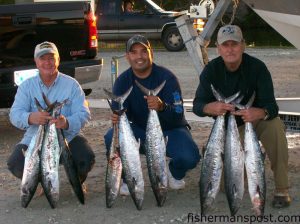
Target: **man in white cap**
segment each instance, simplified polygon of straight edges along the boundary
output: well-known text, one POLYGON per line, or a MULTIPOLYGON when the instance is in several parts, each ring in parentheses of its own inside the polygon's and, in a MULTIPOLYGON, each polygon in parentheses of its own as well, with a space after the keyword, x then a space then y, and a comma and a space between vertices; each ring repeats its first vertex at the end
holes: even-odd
POLYGON ((274 174, 275 188, 274 197, 272 205, 277 208, 289 206, 291 200, 288 191, 288 149, 284 126, 278 115, 278 106, 275 99, 272 79, 269 71, 264 63, 258 59, 244 53, 245 47, 245 42, 240 28, 235 25, 225 25, 219 29, 216 43, 219 56, 208 63, 200 75, 200 82, 196 92, 193 104, 193 112, 199 116, 217 116, 231 113, 236 115, 236 120, 240 131, 241 139, 243 139, 245 122, 252 122, 258 138, 262 143, 271 162, 271 168, 274 174), (255 91, 255 98, 252 106, 248 109, 235 111, 235 105, 217 101, 212 92, 211 85, 218 89, 226 98, 240 91, 240 95, 244 96, 241 104, 246 105, 255 91))
POLYGON ((10 111, 10 120, 12 124, 18 128, 26 131, 20 143, 17 144, 7 162, 8 168, 15 177, 22 178, 24 165, 24 158, 23 151, 26 151, 32 138, 37 131, 39 125, 44 125, 50 122, 56 124, 56 128, 63 129, 66 138, 69 144, 73 159, 78 169, 80 179, 83 184, 88 173, 92 168, 95 161, 95 156, 90 146, 85 138, 79 134, 81 130, 90 118, 90 112, 85 99, 85 95, 81 87, 77 81, 71 77, 59 72, 58 68, 60 60, 58 49, 53 42, 44 42, 37 45, 34 52, 34 58, 39 74, 24 81, 19 87, 13 104, 10 111), (39 101, 42 107, 46 110, 47 106, 43 99, 42 93, 46 96, 51 103, 56 101, 61 102, 67 99, 67 103, 62 107, 60 116, 55 119, 47 112, 39 112, 35 102, 35 98, 39 101))

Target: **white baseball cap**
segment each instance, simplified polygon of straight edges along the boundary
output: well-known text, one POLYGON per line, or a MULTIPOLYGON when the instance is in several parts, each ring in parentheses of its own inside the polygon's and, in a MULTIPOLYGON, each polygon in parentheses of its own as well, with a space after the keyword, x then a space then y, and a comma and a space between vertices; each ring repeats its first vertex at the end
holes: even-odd
POLYGON ((218 32, 217 39, 217 43, 220 44, 224 43, 226 41, 230 40, 238 42, 242 42, 243 40, 243 35, 241 30, 238 26, 234 25, 226 25, 222 27, 221 27, 218 32))
POLYGON ((55 54, 59 56, 59 53, 57 48, 55 44, 51 42, 46 41, 41 43, 37 45, 36 45, 34 53, 34 58, 36 58, 40 57, 45 54, 50 53, 51 53, 55 54))

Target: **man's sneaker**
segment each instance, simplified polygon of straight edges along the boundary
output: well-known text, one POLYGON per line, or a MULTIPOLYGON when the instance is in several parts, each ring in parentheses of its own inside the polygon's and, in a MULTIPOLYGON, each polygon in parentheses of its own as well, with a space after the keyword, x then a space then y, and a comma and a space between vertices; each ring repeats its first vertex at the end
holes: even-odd
POLYGON ((82 183, 82 190, 85 195, 87 194, 87 185, 84 183, 82 183))
POLYGON ((122 182, 122 184, 120 188, 120 195, 125 196, 131 195, 130 194, 128 187, 126 183, 122 182))
POLYGON ((175 179, 172 175, 169 169, 168 170, 168 177, 169 187, 174 190, 184 189, 185 187, 185 181, 183 179, 179 180, 175 179))

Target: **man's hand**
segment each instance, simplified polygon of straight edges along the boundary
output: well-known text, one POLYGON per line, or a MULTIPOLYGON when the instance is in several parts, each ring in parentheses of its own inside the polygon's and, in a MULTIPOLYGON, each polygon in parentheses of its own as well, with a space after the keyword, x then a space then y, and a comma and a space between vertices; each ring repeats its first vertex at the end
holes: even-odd
POLYGON ((164 108, 164 104, 162 100, 157 96, 144 96, 145 100, 146 99, 148 106, 149 109, 152 109, 158 111, 162 111, 164 108))
POLYGON ((115 113, 112 113, 111 118, 112 124, 115 125, 118 123, 119 119, 119 115, 115 113))
POLYGON ((34 125, 32 124, 39 125, 44 125, 48 123, 48 121, 52 119, 52 118, 48 112, 41 112, 37 111, 39 112, 34 112, 30 113, 28 120, 29 125, 34 125))
POLYGON ((228 112, 226 111, 233 112, 235 110, 235 106, 231 104, 221 102, 217 101, 209 103, 204 106, 203 111, 204 113, 209 115, 212 116, 217 116, 224 115, 228 112))
POLYGON ((56 128, 61 129, 68 129, 69 127, 69 125, 67 119, 64 117, 66 116, 60 115, 55 119, 50 120, 50 124, 56 123, 55 124, 56 128))
POLYGON ((233 112, 232 113, 232 114, 237 116, 241 116, 244 122, 252 122, 257 120, 264 119, 265 115, 265 113, 264 109, 260 108, 251 107, 248 109, 244 109, 233 112))

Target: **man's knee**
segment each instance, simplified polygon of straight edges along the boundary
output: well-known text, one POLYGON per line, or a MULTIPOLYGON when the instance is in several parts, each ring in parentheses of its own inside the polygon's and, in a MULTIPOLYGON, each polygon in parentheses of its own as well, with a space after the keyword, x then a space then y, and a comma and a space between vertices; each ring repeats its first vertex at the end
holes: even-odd
POLYGON ((259 129, 263 129, 269 132, 277 132, 278 130, 283 131, 284 131, 285 128, 283 122, 279 119, 281 118, 277 117, 271 120, 263 121, 261 121, 259 122, 257 128, 259 129))
POLYGON ((7 161, 7 167, 10 172, 16 177, 20 179, 22 178, 23 173, 23 169, 22 169, 16 165, 17 164, 10 162, 12 161, 7 161))
POLYGON ((92 169, 95 162, 95 155, 90 145, 89 145, 87 140, 82 136, 76 136, 69 144, 71 152, 72 152, 73 159, 78 168, 78 172, 80 176, 86 176, 88 172, 92 169))
POLYGON ((24 166, 24 162, 25 158, 23 154, 23 151, 27 150, 28 146, 23 144, 20 144, 16 145, 12 153, 8 159, 7 162, 7 167, 10 172, 16 177, 21 179, 23 175, 24 166))
POLYGON ((186 154, 181 156, 176 159, 176 164, 180 164, 182 165, 178 165, 181 166, 186 169, 191 169, 195 168, 200 160, 200 156, 199 153, 195 153, 193 154, 188 155, 186 154))

